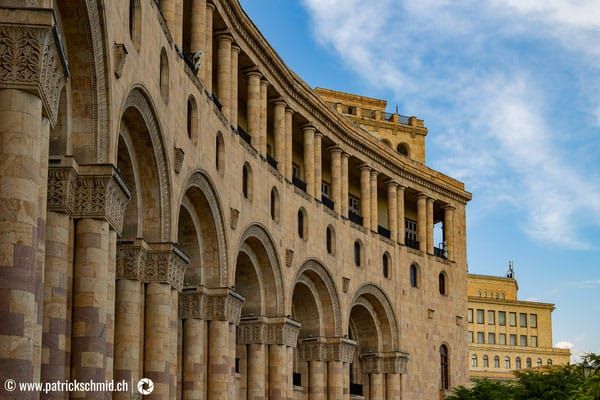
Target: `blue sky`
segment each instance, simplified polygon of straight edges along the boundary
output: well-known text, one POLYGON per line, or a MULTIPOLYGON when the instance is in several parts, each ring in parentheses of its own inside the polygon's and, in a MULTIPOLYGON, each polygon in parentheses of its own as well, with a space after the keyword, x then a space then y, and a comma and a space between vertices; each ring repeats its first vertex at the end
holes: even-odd
POLYGON ((600 3, 596 0, 374 0, 367 2, 356 0, 242 0, 243 7, 285 62, 309 84, 386 99, 391 112, 397 104, 400 114, 423 117, 429 130, 427 141, 427 165, 465 182, 474 199, 468 206, 468 259, 470 272, 500 275, 505 273, 508 260, 514 260, 521 298, 556 303, 554 315, 554 343, 573 347, 573 354, 591 351, 600 352, 600 253, 600 3))

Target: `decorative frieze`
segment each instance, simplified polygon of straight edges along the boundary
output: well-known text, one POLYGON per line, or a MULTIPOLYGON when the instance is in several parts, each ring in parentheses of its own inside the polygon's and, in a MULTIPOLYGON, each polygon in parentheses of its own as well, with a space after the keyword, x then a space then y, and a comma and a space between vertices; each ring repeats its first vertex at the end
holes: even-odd
POLYGON ((385 352, 383 353, 369 353, 360 355, 361 371, 368 374, 372 373, 405 374, 408 361, 409 358, 407 353, 401 352, 385 352))
POLYGON ((144 272, 148 250, 148 246, 143 240, 137 240, 133 241, 122 241, 118 242, 117 247, 116 272, 116 279, 126 279, 142 281, 144 280, 144 272))
POLYGON ((243 344, 250 344, 254 343, 269 344, 285 345, 289 347, 296 347, 300 327, 300 323, 287 317, 266 317, 244 317, 240 322, 238 334, 238 343, 243 344))
POLYGON ((170 243, 158 243, 151 244, 151 248, 147 252, 143 274, 145 282, 152 282, 167 283, 180 292, 183 288, 185 270, 190 261, 188 257, 183 253, 174 245, 170 243))
POLYGON ((242 306, 245 300, 241 295, 228 288, 212 288, 201 287, 197 288, 184 290, 181 294, 179 304, 179 317, 182 319, 196 319, 211 320, 228 321, 233 324, 239 324, 242 306))
POLYGON ((298 355, 301 361, 340 361, 348 363, 352 363, 356 344, 356 342, 346 338, 339 337, 329 338, 318 337, 316 338, 301 339, 298 348, 298 355))

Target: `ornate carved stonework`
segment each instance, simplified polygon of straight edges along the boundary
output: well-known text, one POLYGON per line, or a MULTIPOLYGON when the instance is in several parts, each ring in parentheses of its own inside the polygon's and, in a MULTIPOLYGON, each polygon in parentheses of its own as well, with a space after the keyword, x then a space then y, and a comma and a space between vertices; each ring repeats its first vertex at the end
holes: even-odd
POLYGON ((230 223, 231 229, 235 230, 237 226, 237 224, 239 217, 240 212, 239 210, 234 208, 230 208, 230 223))
POLYGON ((300 326, 298 322, 286 317, 263 317, 245 317, 241 320, 238 333, 238 343, 243 344, 259 343, 266 344, 281 344, 290 347, 296 347, 300 326))
POLYGON ((390 373, 405 374, 408 361, 409 358, 407 353, 401 352, 386 352, 384 353, 373 353, 360 355, 361 369, 362 373, 390 373))
POLYGON ((151 245, 151 247, 147 252, 144 273, 144 282, 151 282, 167 283, 180 292, 183 288, 183 284, 185 271, 190 259, 177 248, 177 247, 170 243, 156 243, 151 245))
MULTIPOLYGON (((48 20, 48 26, 31 26, 0 24, 0 88, 8 88, 25 90, 39 95, 42 101, 44 113, 49 119, 53 127, 56 123, 60 93, 66 81, 66 61, 59 50, 60 46, 57 42, 52 25, 51 14, 48 20)), ((45 13, 42 9, 39 13, 45 13)))
POLYGON ((116 272, 116 278, 143 281, 147 255, 148 247, 146 243, 140 240, 134 241, 122 241, 118 242, 117 247, 116 272))
POLYGON ((177 174, 181 171, 183 164, 185 153, 182 148, 176 147, 175 146, 174 154, 175 152, 174 163, 174 169, 177 174))
POLYGON ((214 320, 227 321, 237 325, 240 321, 241 309, 245 299, 240 295, 228 288, 213 288, 199 287, 185 290, 181 293, 179 304, 179 317, 182 319, 189 319, 194 318, 206 320, 214 320))
POLYGON ((317 337, 317 338, 301 339, 298 348, 298 355, 301 361, 340 361, 350 363, 353 361, 354 351, 356 346, 356 342, 345 338, 337 337, 331 338, 317 337))

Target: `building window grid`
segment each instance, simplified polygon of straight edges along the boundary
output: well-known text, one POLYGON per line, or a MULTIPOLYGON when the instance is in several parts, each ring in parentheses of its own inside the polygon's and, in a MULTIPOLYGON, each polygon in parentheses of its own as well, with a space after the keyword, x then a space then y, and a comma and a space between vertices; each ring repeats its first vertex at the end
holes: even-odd
POLYGON ((519 315, 520 327, 527 327, 527 314, 525 313, 520 313, 519 315))
POLYGON ((480 324, 484 324, 484 310, 482 309, 478 309, 477 312, 477 323, 480 324))
POLYGON ((530 314, 530 327, 533 328, 537 328, 537 314, 530 314))
POLYGON ((488 310, 488 325, 495 325, 495 311, 493 310, 488 310))
POLYGON ((484 332, 477 332, 477 343, 480 344, 484 344, 485 342, 485 336, 484 332))
POLYGON ((488 335, 488 344, 492 344, 492 345, 496 344, 496 334, 491 332, 489 332, 488 335))
POLYGON ((498 311, 498 324, 501 326, 505 326, 506 324, 506 312, 504 311, 498 311))
POLYGON ((500 368, 500 360, 499 356, 495 356, 494 359, 494 368, 500 368))
POLYGON ((472 323, 473 321, 473 312, 474 310, 470 308, 469 310, 468 308, 467 319, 468 323, 472 323))
POLYGON ((510 312, 509 315, 509 325, 513 327, 517 326, 516 325, 516 313, 514 312, 510 312))
POLYGON ((527 336, 525 335, 520 335, 520 343, 519 341, 520 346, 525 347, 527 347, 527 336))
POLYGON ((512 346, 516 346, 517 344, 517 335, 515 334, 510 334, 510 345, 512 346))
POLYGON ((531 336, 530 341, 530 346, 533 347, 538 347, 537 336, 531 336))
POLYGON ((502 345, 506 345, 506 334, 502 333, 500 333, 499 336, 499 344, 502 345))
POLYGON ((484 355, 483 358, 483 367, 485 368, 489 368, 489 357, 486 355, 484 355))

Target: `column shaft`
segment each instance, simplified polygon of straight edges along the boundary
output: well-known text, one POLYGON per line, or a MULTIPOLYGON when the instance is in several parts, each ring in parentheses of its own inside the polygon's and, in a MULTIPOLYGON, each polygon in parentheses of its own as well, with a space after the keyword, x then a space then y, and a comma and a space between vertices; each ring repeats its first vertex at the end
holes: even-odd
POLYGON ((260 119, 261 113, 260 94, 260 80, 261 74, 257 71, 251 71, 247 73, 247 115, 248 133, 252 139, 252 144, 257 145, 261 148, 262 141, 259 137, 260 133, 260 119))
POLYGON ((315 132, 314 139, 314 179, 315 183, 314 190, 314 197, 319 200, 321 200, 322 192, 321 183, 322 185, 322 134, 319 132, 315 132))
MULTIPOLYGON (((76 222, 74 271, 73 282, 73 316, 72 341, 71 379, 81 381, 103 381, 105 377, 106 337, 107 333, 106 312, 108 273, 107 263, 109 251, 109 225, 106 221, 91 219, 81 219, 76 222)), ((103 393, 89 393, 77 392, 77 398, 103 398, 103 393)))
POLYGON ((106 321, 106 339, 105 362, 105 378, 107 381, 113 379, 114 364, 114 346, 115 324, 115 307, 116 263, 116 256, 117 234, 112 228, 109 232, 108 250, 107 265, 106 263, 107 275, 106 289, 107 291, 107 300, 105 305, 106 321))
POLYGON ((337 148, 333 148, 331 151, 331 193, 332 199, 334 203, 334 210, 341 213, 342 194, 341 185, 342 181, 341 176, 341 149, 337 148))
POLYGON ((208 324, 209 333, 208 338, 208 400, 220 400, 228 398, 229 394, 232 360, 230 359, 229 340, 229 321, 212 320, 208 324))
POLYGON ((344 370, 342 361, 328 361, 327 381, 328 395, 327 400, 343 400, 344 379, 343 374, 344 370))
POLYGON ((327 395, 326 386, 327 382, 326 371, 326 367, 325 362, 321 361, 314 360, 308 362, 309 374, 309 379, 308 396, 309 400, 325 400, 327 395))
POLYGON ((282 400, 286 399, 287 393, 287 353, 285 345, 273 344, 269 346, 269 400, 282 400))
POLYGON ((419 243, 419 250, 423 252, 427 252, 427 231, 426 224, 427 226, 426 207, 426 196, 422 194, 417 197, 417 235, 419 243))
POLYGON ((171 287, 171 298, 170 319, 169 323, 170 331, 170 336, 169 334, 170 341, 169 345, 170 357, 169 369, 170 383, 169 398, 172 400, 177 400, 179 391, 177 386, 178 378, 177 372, 178 368, 178 342, 179 338, 178 315, 178 306, 179 294, 177 290, 171 287))
POLYGON ((401 395, 401 375, 397 373, 387 373, 386 376, 386 400, 395 400, 400 399, 401 395))
POLYGON ((202 65, 204 66, 204 76, 205 86, 208 93, 212 93, 213 91, 212 83, 213 71, 213 15, 215 8, 214 4, 211 2, 207 2, 206 6, 206 10, 205 17, 206 15, 205 32, 205 52, 203 61, 202 65))
POLYGON ((304 147, 304 176, 306 183, 306 191, 309 195, 313 195, 315 192, 315 182, 314 178, 315 166, 314 138, 315 131, 314 127, 310 126, 303 127, 304 147))
POLYGON ((384 400, 385 387, 384 386, 384 375, 379 373, 373 373, 368 376, 370 377, 369 381, 369 385, 370 395, 369 400, 384 400))
POLYGON ((350 364, 345 362, 343 364, 343 399, 345 400, 349 400, 350 398, 350 364))
POLYGON ((259 120, 259 132, 258 134, 259 138, 258 149, 261 156, 266 157, 267 153, 267 125, 268 117, 267 119, 268 107, 268 91, 267 93, 269 82, 263 79, 264 80, 260 80, 260 89, 259 112, 260 117, 259 120))
POLYGON ((397 184, 393 182, 388 182, 388 225, 390 232, 390 236, 393 241, 397 241, 398 228, 397 226, 398 218, 397 214, 398 210, 397 205, 397 184))
MULTIPOLYGON (((141 334, 140 329, 140 321, 142 310, 142 283, 136 280, 118 279, 116 283, 115 333, 114 368, 116 380, 125 380, 129 382, 136 382, 142 377, 139 369, 140 361, 141 334)), ((113 394, 114 399, 125 400, 129 400, 129 393, 119 392, 113 394)))
POLYGON ((348 181, 349 180, 348 175, 348 168, 349 154, 345 153, 342 153, 341 158, 341 186, 340 207, 340 211, 343 216, 348 217, 348 181))
POLYGON ((454 244, 455 240, 454 219, 454 207, 450 206, 446 206, 444 209, 444 240, 446 243, 447 255, 448 259, 453 260, 454 258, 454 244))
MULTIPOLYGON (((192 0, 191 9, 191 24, 190 28, 191 32, 190 39, 190 48, 191 52, 204 51, 206 15, 206 0, 192 0)), ((206 61, 202 58, 202 64, 206 61)))
POLYGON ((231 74, 232 68, 231 64, 232 46, 232 40, 231 36, 226 34, 217 36, 217 84, 218 96, 222 106, 222 110, 223 114, 227 120, 231 121, 231 74))
POLYGON ((361 198, 360 200, 361 212, 363 220, 363 226, 368 229, 372 228, 371 227, 371 202, 370 187, 371 189, 370 180, 370 175, 371 169, 366 166, 361 166, 361 177, 360 181, 361 185, 361 198))
MULTIPOLYGON (((238 59, 240 48, 236 45, 231 45, 231 70, 230 74, 231 80, 231 92, 230 96, 231 106, 230 115, 231 113, 230 120, 231 125, 237 130, 238 122, 238 59)), ((253 141, 253 145, 256 147, 257 146, 256 141, 253 141)))
POLYGON ((377 233, 378 229, 378 188, 377 179, 378 173, 372 170, 371 173, 370 191, 371 201, 371 230, 377 233))
POLYGON ((405 244, 405 204, 404 197, 405 187, 401 186, 398 186, 397 193, 397 227, 398 231, 397 240, 399 244, 405 244))
POLYGON ((265 344, 256 343, 247 345, 247 383, 248 387, 247 394, 247 400, 262 400, 266 399, 265 386, 265 344))
POLYGON ((292 179, 293 150, 293 115, 294 111, 288 107, 285 111, 285 166, 284 170, 285 176, 290 182, 292 179))
POLYGON ((229 354, 231 362, 229 367, 230 377, 230 383, 229 398, 233 400, 237 398, 239 393, 238 387, 238 383, 236 377, 236 369, 235 367, 237 355, 236 334, 236 325, 231 323, 229 325, 229 354))
POLYGON ((285 103, 282 101, 278 101, 273 104, 274 110, 273 122, 274 136, 274 157, 277 162, 277 170, 282 174, 284 174, 285 164, 285 116, 285 103))
POLYGON ((170 398, 171 373, 171 338, 173 334, 171 327, 171 309, 172 305, 171 290, 170 284, 160 283, 149 283, 146 287, 145 314, 144 367, 144 376, 153 380, 154 384, 154 390, 148 397, 152 399, 161 400, 166 400, 170 398))
POLYGON ((426 221, 427 225, 426 229, 427 239, 427 252, 433 255, 434 251, 434 239, 433 235, 434 221, 433 213, 434 205, 434 199, 428 198, 426 202, 426 215, 427 213, 426 221))
MULTIPOLYGON (((176 16, 177 11, 176 8, 177 4, 177 0, 161 0, 159 4, 161 12, 167 24, 168 29, 172 34, 173 38, 176 39, 176 28, 175 24, 177 15, 176 16)), ((176 44, 180 44, 177 41, 176 44)))
POLYGON ((205 398, 206 388, 206 355, 205 351, 206 341, 206 321, 199 319, 185 319, 183 323, 184 336, 183 363, 183 400, 200 400, 205 398))
POLYGON ((293 383, 294 361, 294 347, 286 347, 287 357, 287 393, 286 400, 294 400, 294 387, 293 383))
POLYGON ((43 274, 36 262, 38 247, 38 240, 43 240, 43 216, 39 215, 38 200, 40 191, 46 191, 46 185, 40 186, 40 164, 39 153, 43 134, 42 113, 42 101, 36 96, 21 90, 1 89, 0 95, 0 176, 0 304, 2 304, 0 314, 0 359, 0 381, 10 378, 20 381, 31 381, 39 376, 40 366, 33 362, 38 357, 42 339, 37 337, 37 332, 41 330, 43 300, 41 293, 43 286, 43 274))

